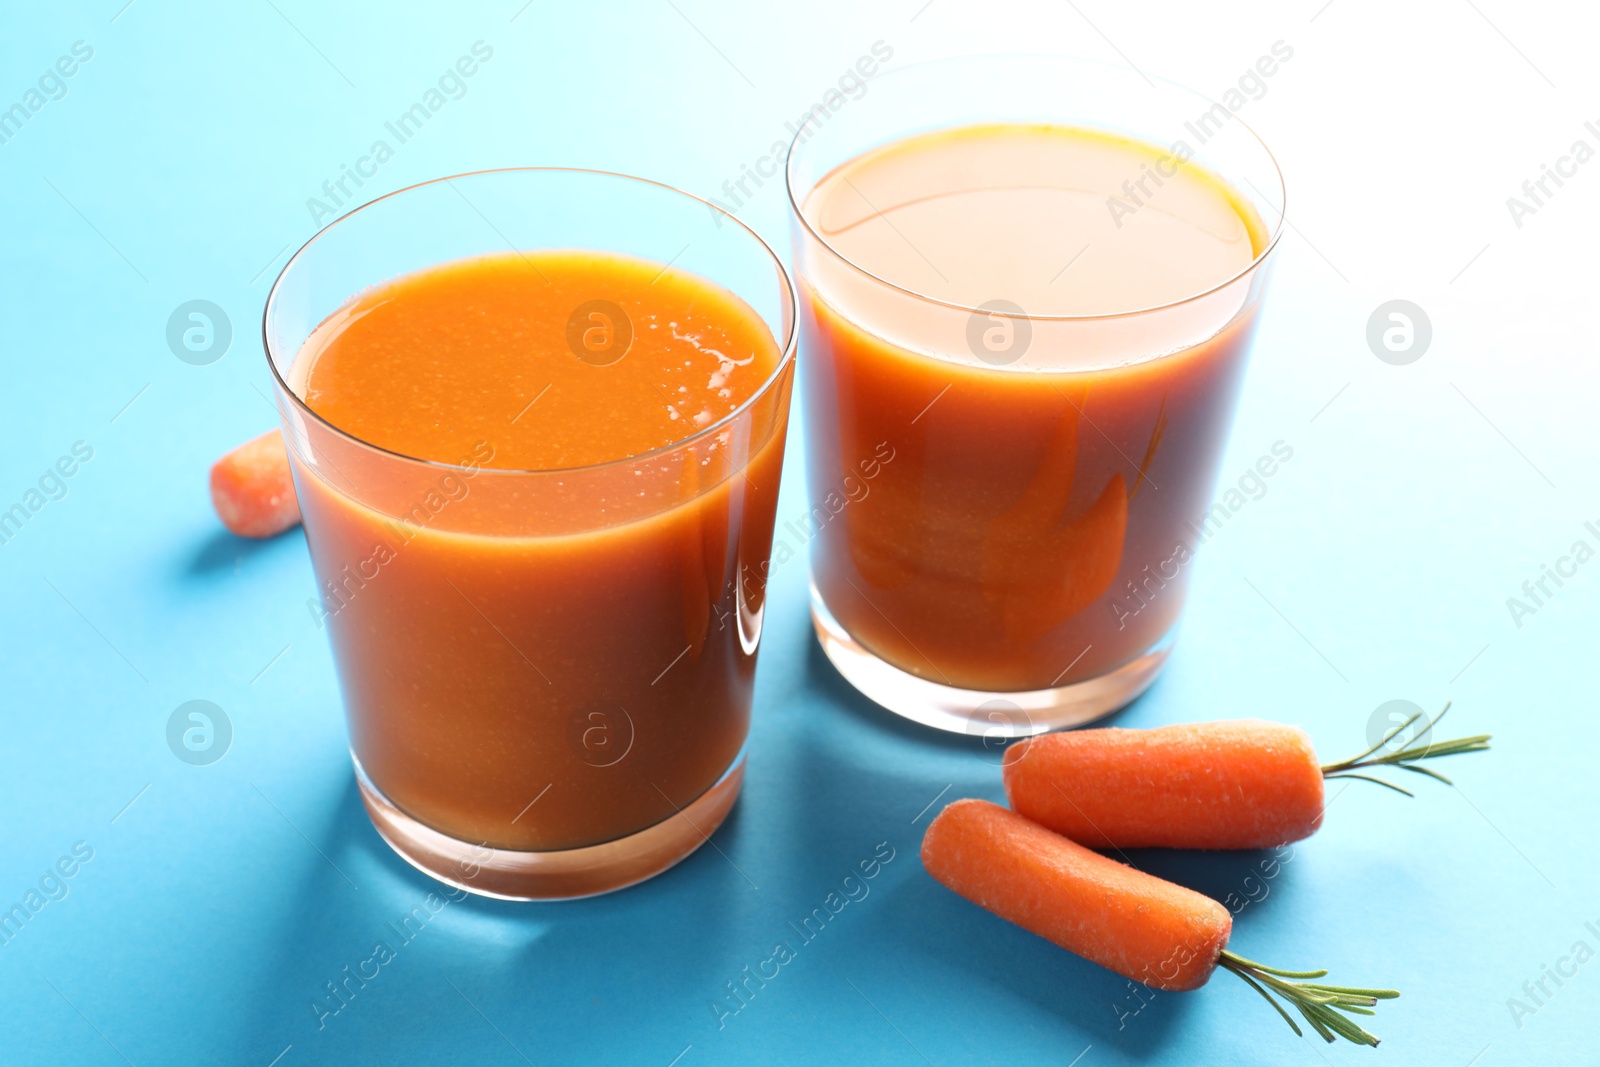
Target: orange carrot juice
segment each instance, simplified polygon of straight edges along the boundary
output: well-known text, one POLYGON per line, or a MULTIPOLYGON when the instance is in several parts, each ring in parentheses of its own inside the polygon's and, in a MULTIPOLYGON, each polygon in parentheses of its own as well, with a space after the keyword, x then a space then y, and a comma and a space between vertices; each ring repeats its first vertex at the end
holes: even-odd
POLYGON ((880 441, 896 452, 869 494, 822 525, 811 546, 819 630, 918 680, 988 695, 1051 690, 1101 678, 1161 649, 1182 605, 1194 540, 1186 524, 1205 513, 1256 316, 1241 298, 1217 324, 1177 342, 1168 326, 1188 298, 1221 287, 1249 269, 1269 240, 1256 212, 1213 175, 1165 150, 1120 136, 1065 126, 997 122, 917 134, 861 154, 822 176, 800 204, 802 326, 809 481, 813 502, 823 500, 880 441), (1141 313, 1163 307, 1168 320, 1142 322, 1141 313))
MULTIPOLYGON (((763 593, 739 575, 759 572, 769 552, 785 430, 789 365, 763 320, 736 296, 689 272, 625 256, 578 250, 481 255, 408 274, 368 290, 321 323, 299 350, 289 388, 339 436, 321 432, 293 450, 297 486, 360 770, 384 803, 432 831, 486 850, 546 853, 589 848, 643 831, 689 808, 735 765, 746 739, 763 593), (403 476, 388 473, 388 454, 412 458, 403 476)), ((577 873, 554 896, 611 888, 577 873)))

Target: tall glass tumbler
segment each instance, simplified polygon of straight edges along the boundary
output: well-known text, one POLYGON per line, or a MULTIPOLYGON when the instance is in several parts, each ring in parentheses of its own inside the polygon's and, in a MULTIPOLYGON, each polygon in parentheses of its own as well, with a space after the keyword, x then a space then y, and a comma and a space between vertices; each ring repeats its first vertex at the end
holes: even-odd
MULTIPOLYGON (((319 233, 288 262, 266 302, 264 335, 319 591, 311 609, 332 640, 361 796, 378 831, 401 856, 435 878, 475 893, 513 899, 576 897, 617 889, 661 872, 697 848, 727 815, 740 789, 764 602, 763 574, 771 546, 795 351, 795 295, 782 264, 752 230, 703 201, 654 182, 613 174, 561 168, 478 172, 414 186, 356 209, 319 233), (398 276, 510 249, 614 252, 696 275, 738 298, 772 336, 777 366, 752 397, 710 425, 685 424, 684 439, 640 455, 572 470, 508 470, 482 462, 494 441, 452 465, 395 454, 344 433, 305 403, 307 338, 360 293, 398 276)), ((577 347, 545 358, 586 359, 591 329, 613 336, 607 308, 576 307, 568 336, 577 347)))
POLYGON ((1269 151, 1227 107, 1127 68, 1038 55, 965 57, 908 67, 876 77, 861 98, 815 108, 798 131, 787 162, 797 287, 800 291, 814 626, 826 655, 858 690, 895 713, 946 730, 1005 738, 1088 722, 1130 702, 1154 682, 1173 641, 1283 218, 1283 180, 1269 151), (1220 276, 1208 277, 1190 259, 1193 252, 1234 256, 1220 276), (1147 284, 1161 297, 1118 304, 1117 285, 1133 293, 1147 284))

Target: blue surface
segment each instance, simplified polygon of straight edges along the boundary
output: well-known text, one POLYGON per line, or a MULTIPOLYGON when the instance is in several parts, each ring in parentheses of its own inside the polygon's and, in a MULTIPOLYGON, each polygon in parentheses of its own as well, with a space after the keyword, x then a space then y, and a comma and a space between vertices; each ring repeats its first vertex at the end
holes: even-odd
MULTIPOLYGON (((1145 14, 1104 4, 1033 11, 1014 4, 811 5, 779 11, 693 0, 566 10, 544 0, 347 10, 295 0, 220 5, 109 1, 8 7, 0 47, 0 106, 19 99, 78 40, 94 53, 0 150, 1 507, 10 507, 79 441, 94 451, 0 550, 0 908, 42 886, 52 896, 0 950, 0 1064, 792 1063, 1431 1064, 1592 1063, 1600 963, 1589 962, 1534 1001, 1522 988, 1597 933, 1595 653, 1600 561, 1586 564, 1518 627, 1505 603, 1600 521, 1593 411, 1592 242, 1598 174, 1581 173, 1518 229, 1502 201, 1581 135, 1585 29, 1473 10, 1419 14, 1344 3, 1145 14), (1264 856, 1148 854, 1141 864, 1219 897, 1248 894, 1234 942, 1248 956, 1405 990, 1377 1019, 1378 1052, 1297 1040, 1250 990, 1224 977, 1198 993, 1135 998, 1129 984, 959 901, 924 874, 916 850, 935 797, 1000 796, 998 767, 977 744, 901 724, 854 695, 821 657, 809 632, 800 561, 773 578, 745 795, 710 847, 646 886, 594 901, 538 906, 451 902, 404 945, 389 926, 439 890, 381 844, 356 799, 329 652, 304 606, 314 587, 300 533, 253 545, 220 532, 204 491, 212 458, 274 423, 256 325, 267 287, 289 252, 317 228, 306 202, 479 39, 495 54, 360 195, 482 166, 555 163, 636 172, 709 195, 756 158, 878 39, 904 60, 965 47, 1038 47, 1135 60, 1217 95, 1278 37, 1297 49, 1250 115, 1284 161, 1293 216, 1222 478, 1231 483, 1280 439, 1295 455, 1201 552, 1186 622, 1166 674, 1120 725, 1259 715, 1303 724, 1329 757, 1363 748, 1370 714, 1385 700, 1456 701, 1455 730, 1495 732, 1495 752, 1454 762, 1455 791, 1420 780, 1415 801, 1356 782, 1274 878, 1248 881, 1264 856), (1380 363, 1362 340, 1371 309, 1394 296, 1420 301, 1433 317, 1433 349, 1407 368, 1380 363), (216 702, 233 723, 231 750, 210 767, 180 763, 165 743, 168 715, 191 698, 216 702), (232 349, 210 366, 175 359, 163 336, 172 310, 192 298, 216 301, 232 319, 232 349), (808 944, 791 928, 878 850, 895 858, 808 944), (312 1002, 383 940, 394 956, 321 1028, 312 1002), (741 1006, 723 998, 783 940, 795 955, 741 1006)), ((740 213, 785 248, 784 196, 769 184, 740 213)), ((779 518, 804 508, 795 446, 779 518)))

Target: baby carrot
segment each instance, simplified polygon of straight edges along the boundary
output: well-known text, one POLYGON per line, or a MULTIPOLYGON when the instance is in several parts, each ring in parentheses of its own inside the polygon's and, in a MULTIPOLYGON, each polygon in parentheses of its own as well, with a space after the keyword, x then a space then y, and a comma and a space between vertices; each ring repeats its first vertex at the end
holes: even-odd
POLYGON ((1229 938, 1233 921, 1229 910, 1208 897, 1137 870, 1066 839, 1005 808, 979 799, 955 800, 932 821, 922 841, 922 860, 931 875, 956 893, 1059 946, 1152 988, 1176 991, 1196 989, 1209 979, 1229 938))
POLYGON ((1229 910, 1208 897, 1124 865, 1062 837, 1009 810, 979 799, 954 801, 933 820, 925 834, 921 852, 925 869, 946 887, 1003 918, 1123 976, 1161 990, 1188 991, 1205 984, 1219 965, 1240 976, 1277 1009, 1298 1035, 1301 1031, 1271 994, 1289 1003, 1329 1042, 1337 1036, 1375 1047, 1379 1040, 1339 1012, 1369 1013, 1378 1000, 1399 996, 1396 991, 1356 989, 1287 980, 1324 977, 1326 971, 1288 972, 1251 962, 1226 950, 1232 927, 1229 910))
POLYGON ((274 429, 239 446, 218 460, 210 471, 210 486, 213 505, 224 526, 235 535, 254 538, 271 537, 300 523, 300 515, 285 444, 280 431, 274 429))
POLYGON ((1418 760, 1487 749, 1488 735, 1435 743, 1426 741, 1380 757, 1373 753, 1415 721, 1415 717, 1356 758, 1336 764, 1320 764, 1307 734, 1295 727, 1255 720, 1186 724, 1147 729, 1098 729, 1050 734, 1020 741, 1007 750, 1003 773, 1009 803, 1019 813, 1082 844, 1097 848, 1166 847, 1209 849, 1273 848, 1312 835, 1322 824, 1325 778, 1357 777, 1405 792, 1402 788, 1358 772, 1378 766, 1394 766, 1449 782, 1437 772, 1415 765, 1418 760))
POLYGON ((1300 729, 1256 720, 1244 720, 1135 729, 1108 728, 1054 733, 1017 742, 1007 750, 1002 774, 1011 807, 1026 817, 1081 844, 1096 848, 1163 847, 1234 849, 1274 847, 1309 836, 1321 825, 1324 801, 1323 776, 1308 736, 1300 729))

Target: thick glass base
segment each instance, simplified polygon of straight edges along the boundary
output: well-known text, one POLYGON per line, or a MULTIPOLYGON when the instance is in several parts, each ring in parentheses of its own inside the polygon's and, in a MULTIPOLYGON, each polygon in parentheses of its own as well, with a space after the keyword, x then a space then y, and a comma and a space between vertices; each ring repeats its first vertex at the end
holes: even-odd
POLYGON ((887 710, 924 725, 956 733, 998 739, 1030 736, 1058 729, 1082 725, 1121 709, 1142 694, 1156 679, 1170 651, 1174 635, 1171 630, 1138 657, 1120 667, 1098 677, 1055 688, 1013 692, 995 692, 964 689, 932 682, 893 666, 858 643, 833 616, 813 582, 811 589, 812 618, 820 645, 834 666, 857 690, 887 710))
POLYGON ((508 900, 550 900, 579 898, 603 894, 641 882, 674 866, 706 842, 727 816, 741 790, 745 755, 743 749, 722 777, 697 799, 666 820, 622 838, 587 847, 545 852, 511 851, 457 839, 426 826, 398 809, 370 780, 358 760, 354 760, 357 781, 365 808, 379 833, 401 858, 432 878, 477 895, 508 900))

